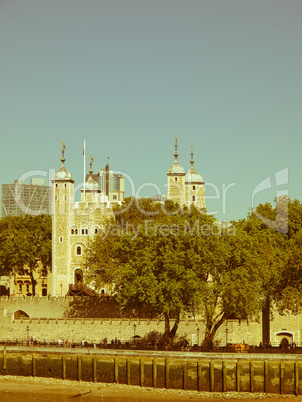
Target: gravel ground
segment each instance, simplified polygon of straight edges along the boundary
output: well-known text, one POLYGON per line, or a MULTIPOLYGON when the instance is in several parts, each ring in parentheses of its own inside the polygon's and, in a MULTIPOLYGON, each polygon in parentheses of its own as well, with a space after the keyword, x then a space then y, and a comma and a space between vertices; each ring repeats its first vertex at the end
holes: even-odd
POLYGON ((255 400, 262 399, 272 402, 275 400, 302 402, 302 396, 269 394, 259 393, 240 393, 234 392, 216 393, 192 391, 157 389, 146 387, 131 386, 120 384, 90 383, 64 380, 33 377, 0 376, 0 395, 5 393, 8 395, 13 392, 23 394, 40 395, 44 394, 58 396, 58 395, 83 401, 95 398, 123 398, 131 400, 140 399, 158 401, 156 400, 175 401, 187 400, 194 401, 220 399, 240 400, 245 399, 255 400))

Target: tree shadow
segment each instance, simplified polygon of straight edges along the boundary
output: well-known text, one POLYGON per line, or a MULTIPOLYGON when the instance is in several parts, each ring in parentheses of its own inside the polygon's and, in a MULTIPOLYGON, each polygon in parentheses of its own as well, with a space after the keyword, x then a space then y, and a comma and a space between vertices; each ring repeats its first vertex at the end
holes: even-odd
POLYGON ((69 318, 121 318, 124 316, 121 312, 117 303, 114 298, 100 297, 88 297, 74 296, 67 309, 64 313, 64 317, 69 318))

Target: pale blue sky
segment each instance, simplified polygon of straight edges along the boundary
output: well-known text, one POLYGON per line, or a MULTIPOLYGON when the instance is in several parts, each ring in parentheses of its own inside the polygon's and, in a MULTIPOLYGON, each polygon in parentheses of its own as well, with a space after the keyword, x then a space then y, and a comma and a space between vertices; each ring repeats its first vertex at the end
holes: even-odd
MULTIPOLYGON (((79 186, 83 177, 83 139, 87 140, 87 153, 95 158, 94 171, 104 166, 110 156, 110 168, 124 172, 132 178, 137 189, 144 183, 154 183, 165 195, 166 173, 173 160, 174 135, 179 135, 179 161, 187 172, 190 166, 190 145, 194 144, 195 168, 212 187, 207 186, 207 195, 222 194, 223 185, 236 184, 228 190, 226 199, 207 200, 208 211, 218 211, 217 217, 224 219, 244 218, 252 204, 252 194, 257 185, 269 176, 272 180, 271 190, 263 190, 254 197, 254 204, 273 201, 277 190, 288 190, 290 197, 302 199, 301 181, 302 177, 301 137, 302 115, 302 0, 296 0, 16 0, 5 0, 0 3, 0 128, 2 142, 0 160, 0 184, 9 183, 21 177, 31 176, 31 171, 51 172, 60 166, 59 153, 61 142, 66 141, 66 166, 79 186), (288 167, 288 185, 276 186, 274 182, 275 173, 288 167)), ((149 187, 143 193, 154 195, 157 191, 149 187)))

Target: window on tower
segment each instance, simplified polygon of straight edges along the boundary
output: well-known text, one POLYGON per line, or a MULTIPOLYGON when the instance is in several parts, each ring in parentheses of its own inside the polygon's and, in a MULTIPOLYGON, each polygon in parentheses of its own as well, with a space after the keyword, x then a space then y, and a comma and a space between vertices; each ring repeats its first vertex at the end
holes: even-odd
POLYGON ((193 185, 193 190, 195 190, 195 185, 193 185))
POLYGON ((82 253, 82 249, 81 246, 77 246, 76 250, 76 254, 79 255, 83 254, 82 253))
POLYGON ((177 177, 175 177, 175 182, 177 182, 177 177))
POLYGON ((194 194, 192 198, 192 199, 194 203, 196 198, 194 194))

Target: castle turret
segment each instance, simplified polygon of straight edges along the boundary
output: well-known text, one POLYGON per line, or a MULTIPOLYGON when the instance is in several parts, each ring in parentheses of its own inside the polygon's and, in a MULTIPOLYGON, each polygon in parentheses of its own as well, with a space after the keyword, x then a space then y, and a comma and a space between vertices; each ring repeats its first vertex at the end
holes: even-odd
POLYGON ((168 198, 172 200, 180 205, 183 205, 185 200, 185 172, 182 166, 178 162, 178 154, 177 150, 178 146, 177 136, 175 136, 175 150, 174 154, 175 160, 173 164, 169 168, 167 173, 168 185, 168 198))
POLYGON ((85 183, 85 196, 84 193, 84 185, 81 191, 81 202, 92 203, 94 203, 96 207, 97 206, 99 205, 100 199, 100 193, 101 193, 99 184, 97 183, 93 177, 93 171, 92 169, 93 159, 90 155, 90 166, 89 175, 85 183))
POLYGON ((55 174, 52 180, 52 212, 53 210, 52 224, 52 295, 65 295, 68 291, 69 278, 70 274, 69 272, 70 266, 69 262, 70 234, 70 207, 74 200, 74 181, 70 172, 66 169, 64 164, 65 162, 65 145, 63 141, 62 146, 62 155, 61 160, 62 164, 60 168, 55 174))
POLYGON ((197 208, 202 209, 206 209, 205 198, 205 188, 204 181, 201 175, 196 172, 194 168, 193 150, 193 146, 191 146, 191 157, 190 164, 191 162, 191 167, 188 172, 185 176, 185 205, 189 207, 193 203, 197 208))

